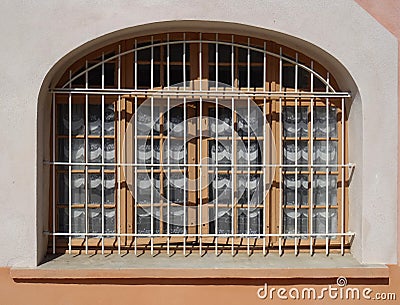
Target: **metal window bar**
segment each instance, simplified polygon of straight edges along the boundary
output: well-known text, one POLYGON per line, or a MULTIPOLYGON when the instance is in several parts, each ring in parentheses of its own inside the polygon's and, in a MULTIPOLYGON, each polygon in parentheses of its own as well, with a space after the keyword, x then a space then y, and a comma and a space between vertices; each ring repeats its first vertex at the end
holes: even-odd
MULTIPOLYGON (((168 183, 167 186, 167 234, 170 235, 170 167, 168 167, 167 170, 168 183)), ((171 148, 170 139, 170 126, 171 116, 170 107, 170 97, 167 97, 167 118, 168 116, 167 125, 167 134, 168 150, 172 149, 171 148)), ((170 87, 170 52, 169 33, 167 36, 168 43, 167 46, 167 84, 168 90, 170 87)), ((167 255, 170 255, 170 239, 168 236, 167 241, 167 255)), ((168 152, 167 161, 168 165, 170 165, 170 155, 168 152)), ((160 183, 160 190, 161 188, 161 181, 160 183)), ((160 211, 160 215, 161 217, 161 213, 160 211)))
MULTIPOLYGON (((266 99, 264 96, 263 103, 263 145, 263 164, 267 164, 267 126, 266 115, 267 111, 266 106, 266 99)), ((266 173, 267 168, 264 166, 263 175, 263 228, 263 232, 264 236, 266 233, 267 205, 266 207, 267 202, 267 198, 266 194, 267 194, 266 184, 267 182, 266 177, 267 171, 266 173)), ((263 57, 263 90, 266 91, 266 74, 267 68, 266 53, 264 52, 263 57)), ((266 238, 263 238, 263 255, 266 256, 266 238)), ((266 50, 266 42, 264 42, 264 51, 266 50)))
MULTIPOLYGON (((53 234, 52 241, 52 251, 54 255, 56 252, 56 236, 54 235, 56 232, 56 165, 53 164, 52 167, 52 222, 52 230, 53 234)), ((52 96, 52 141, 53 139, 52 148, 52 157, 54 163, 56 160, 56 102, 55 93, 53 93, 52 96)))
POLYGON ((218 65, 219 61, 218 54, 219 56, 218 51, 218 33, 216 34, 215 51, 215 72, 216 82, 216 86, 215 90, 218 91, 218 65))
MULTIPOLYGON (((88 141, 89 111, 88 96, 86 93, 85 98, 85 163, 88 163, 88 145, 89 147, 88 141)), ((85 165, 85 233, 88 233, 89 229, 88 220, 88 167, 89 166, 85 165)), ((85 236, 85 253, 88 254, 88 238, 89 237, 85 236)))
POLYGON ((151 197, 150 202, 151 207, 150 205, 151 210, 150 215, 151 227, 150 229, 152 237, 150 238, 151 246, 151 254, 153 257, 154 253, 154 236, 153 238, 154 232, 154 191, 153 193, 154 185, 154 160, 153 156, 154 148, 154 99, 155 98, 151 97, 151 153, 152 155, 150 159, 152 160, 151 171, 151 185, 152 185, 150 193, 151 197))
MULTIPOLYGON (((114 60, 119 56, 123 56, 128 54, 132 52, 144 50, 148 48, 155 47, 160 47, 165 45, 169 42, 162 42, 160 43, 154 43, 150 45, 145 46, 125 51, 120 54, 115 55, 108 58, 103 62, 108 62, 114 60)), ((306 71, 314 74, 323 84, 328 86, 330 92, 336 92, 334 88, 329 84, 327 84, 325 79, 320 75, 305 65, 298 62, 299 67, 306 71)), ((240 48, 245 48, 249 50, 262 53, 264 52, 262 49, 232 42, 227 42, 219 41, 218 43, 221 45, 228 45, 240 48)), ((85 73, 94 69, 103 63, 97 63, 88 68, 87 71, 84 71, 76 75, 64 84, 61 88, 68 88, 72 82, 80 77, 85 73)), ((290 58, 269 51, 265 51, 266 54, 276 58, 281 59, 290 64, 296 65, 296 62, 290 58)), ((202 40, 200 32, 200 40, 187 40, 186 43, 194 44, 195 43, 215 43, 215 41, 202 40)), ((181 44, 183 41, 174 41, 168 43, 171 44, 181 44)), ((132 90, 132 88, 128 88, 127 90, 132 90)))
MULTIPOLYGON (((310 133, 310 140, 309 161, 312 167, 314 163, 313 149, 314 145, 314 100, 315 99, 311 98, 310 113, 311 118, 310 119, 310 125, 311 125, 309 133, 310 133)), ((313 227, 313 216, 314 210, 313 212, 314 198, 313 200, 314 195, 314 191, 313 187, 314 181, 314 172, 313 168, 311 168, 310 173, 310 182, 311 180, 310 187, 310 217, 311 217, 309 222, 310 226, 310 233, 313 233, 314 228, 313 227)), ((313 91, 314 85, 314 80, 313 73, 310 73, 310 85, 311 91, 313 91)), ((310 236, 310 255, 313 255, 313 241, 314 241, 312 236, 310 236)), ((313 69, 313 61, 311 61, 311 69, 313 69)))
MULTIPOLYGON (((216 131, 215 140, 215 182, 216 180, 215 187, 215 197, 215 234, 219 233, 218 232, 218 196, 218 172, 219 168, 218 159, 218 149, 219 145, 218 128, 219 121, 218 120, 218 98, 216 98, 215 103, 216 103, 215 120, 216 131)), ((215 240, 215 255, 218 255, 218 237, 216 237, 215 240)))
MULTIPOLYGON (((283 172, 282 167, 279 167, 279 237, 278 241, 279 253, 280 257, 283 254, 282 249, 282 236, 281 238, 282 232, 283 222, 282 218, 283 200, 283 172)), ((279 159, 280 159, 279 163, 282 164, 283 162, 283 158, 282 154, 283 152, 282 131, 283 127, 282 114, 282 98, 279 98, 279 121, 280 125, 279 130, 279 159)))
MULTIPOLYGON (((328 181, 329 175, 328 169, 329 161, 329 128, 329 98, 326 98, 326 165, 327 165, 325 169, 325 215, 325 233, 328 234, 329 232, 329 203, 328 205, 329 197, 329 185, 328 181)), ((325 240, 326 250, 326 254, 328 257, 329 253, 329 238, 327 234, 325 240)), ((329 85, 329 71, 327 74, 327 82, 329 85)), ((325 90, 329 90, 328 85, 325 90)))
MULTIPOLYGON (((183 230, 184 234, 183 243, 183 255, 186 256, 186 244, 187 224, 186 226, 187 220, 187 213, 186 209, 187 199, 186 189, 188 168, 184 165, 184 181, 183 210, 184 208, 183 215, 183 230)), ((186 119, 187 121, 186 104, 186 96, 183 99, 183 105, 184 139, 183 147, 184 151, 184 159, 183 163, 186 164, 187 162, 187 152, 186 148, 187 142, 187 127, 186 129, 187 124, 186 119)), ((184 42, 183 43, 183 78, 184 90, 186 90, 186 39, 186 35, 184 32, 183 37, 184 42)))
MULTIPOLYGON (((341 163, 342 163, 346 162, 345 157, 345 144, 344 146, 345 140, 345 101, 343 97, 341 100, 341 117, 342 123, 341 121, 342 126, 341 131, 341 139, 342 137, 341 146, 341 163)), ((343 234, 345 229, 344 224, 344 220, 345 198, 345 185, 346 181, 345 172, 345 167, 340 168, 342 172, 341 183, 341 233, 343 234)), ((341 236, 341 255, 344 255, 344 236, 341 236)))
MULTIPOLYGON (((203 222, 202 213, 202 179, 202 166, 200 166, 199 169, 199 190, 200 194, 199 207, 199 232, 202 233, 203 222)), ((200 39, 199 44, 199 67, 200 91, 202 91, 202 33, 199 34, 200 39)), ((200 104, 200 119, 199 117, 200 131, 199 139, 200 143, 199 145, 200 149, 201 154, 202 152, 202 139, 203 141, 202 132, 202 127, 203 103, 201 95, 199 100, 200 104)), ((199 255, 202 256, 202 235, 200 235, 199 238, 199 255)), ((201 159, 199 163, 202 163, 201 159)))
MULTIPOLYGON (((231 234, 233 235, 235 232, 235 212, 234 214, 236 202, 235 193, 235 182, 236 184, 235 169, 234 165, 235 163, 234 155, 235 147, 235 143, 236 143, 234 139, 235 133, 234 134, 235 116, 234 117, 235 110, 234 112, 235 106, 235 100, 236 99, 232 98, 231 103, 231 117, 232 115, 231 124, 231 147, 232 145, 231 152, 231 168, 232 172, 231 191, 232 204, 231 221, 231 234)), ((232 235, 231 248, 231 253, 233 257, 234 255, 234 238, 232 235)), ((233 48, 232 46, 232 55, 233 53, 233 48)))
MULTIPOLYGON (((89 142, 88 135, 89 121, 88 116, 89 118, 89 113, 88 94, 85 94, 85 163, 88 163, 88 154, 89 148, 88 150, 89 145, 88 140, 89 142)), ((85 232, 88 233, 89 229, 88 220, 89 222, 88 215, 88 180, 88 167, 89 166, 85 165, 85 232)), ((88 236, 85 236, 85 253, 88 254, 88 236)), ((85 88, 89 88, 88 77, 88 73, 85 73, 85 88)), ((86 59, 85 63, 86 71, 88 66, 88 62, 86 59)))
MULTIPOLYGON (((72 164, 72 94, 69 94, 68 103, 69 118, 68 121, 68 130, 69 138, 68 136, 69 148, 69 153, 68 155, 69 163, 72 164)), ((69 183, 68 192, 69 198, 68 202, 69 218, 69 232, 71 235, 72 231, 72 165, 68 165, 68 177, 69 183)), ((72 239, 70 234, 68 244, 68 251, 70 255, 72 252, 72 239)), ((72 72, 70 69, 70 79, 72 75, 72 72)))
MULTIPOLYGON (((104 166, 102 166, 101 171, 101 186, 102 184, 101 193, 101 231, 102 235, 101 240, 101 249, 103 255, 104 253, 104 224, 105 226, 104 205, 105 200, 104 195, 105 197, 104 190, 104 166)), ((101 134, 102 158, 101 158, 103 165, 105 161, 104 154, 105 156, 105 131, 104 127, 105 105, 105 97, 103 94, 101 97, 101 104, 102 120, 101 125, 102 123, 101 134)), ((102 53, 102 76, 101 81, 102 83, 101 86, 103 90, 104 88, 105 73, 104 66, 104 53, 102 53)))
MULTIPOLYGON (((250 235, 250 134, 251 136, 250 131, 251 131, 250 126, 250 98, 248 98, 247 101, 247 162, 248 165, 247 170, 247 234, 250 235)), ((250 239, 248 236, 247 241, 247 253, 250 257, 250 239)))
MULTIPOLYGON (((139 233, 138 232, 138 220, 137 197, 138 199, 137 188, 138 180, 137 173, 138 169, 139 168, 135 167, 135 190, 134 188, 135 195, 135 199, 134 197, 135 202, 134 207, 135 212, 133 213, 135 214, 134 229, 135 234, 139 233)), ((138 69, 137 52, 137 40, 135 40, 134 43, 135 48, 134 55, 134 85, 136 91, 137 89, 137 78, 138 72, 137 74, 138 69)), ((135 128, 135 135, 134 139, 135 143, 135 148, 139 147, 138 146, 137 140, 137 136, 138 106, 138 100, 136 94, 134 98, 135 108, 135 122, 134 120, 135 128)), ((134 240, 134 253, 137 257, 137 238, 135 235, 134 240)), ((138 162, 138 155, 136 150, 135 152, 135 164, 139 163, 138 162)))
MULTIPOLYGON (((296 182, 295 191, 295 233, 297 234, 299 230, 298 225, 298 190, 297 186, 298 180, 298 157, 297 159, 298 153, 298 128, 298 99, 295 99, 295 167, 295 184, 296 182)), ((295 88, 295 92, 297 92, 298 70, 298 53, 296 53, 295 76, 294 74, 295 88)), ((298 253, 298 250, 297 237, 295 237, 295 254, 297 257, 298 253)))
MULTIPOLYGON (((117 194, 117 230, 118 234, 121 234, 121 166, 117 166, 117 183, 118 187, 117 194)), ((118 163, 121 163, 121 97, 119 94, 117 104, 118 117, 117 132, 117 144, 118 142, 117 149, 117 156, 118 163)), ((119 235, 117 240, 118 250, 118 254, 121 254, 121 238, 119 235)), ((136 207, 136 202, 135 205, 136 207)))

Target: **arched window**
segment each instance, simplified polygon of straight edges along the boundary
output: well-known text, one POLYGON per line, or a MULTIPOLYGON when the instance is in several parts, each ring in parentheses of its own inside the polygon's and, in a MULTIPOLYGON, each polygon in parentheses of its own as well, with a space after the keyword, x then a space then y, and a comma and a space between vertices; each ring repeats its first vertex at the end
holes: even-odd
POLYGON ((181 251, 185 253, 215 251, 244 252, 293 251, 307 251, 344 252, 349 246, 351 234, 347 232, 347 189, 350 164, 347 164, 345 100, 350 94, 340 91, 333 76, 316 61, 294 50, 271 41, 235 35, 192 33, 167 33, 124 40, 84 56, 69 68, 52 91, 52 133, 51 208, 49 249, 54 252, 77 251, 91 252, 128 251, 181 251))

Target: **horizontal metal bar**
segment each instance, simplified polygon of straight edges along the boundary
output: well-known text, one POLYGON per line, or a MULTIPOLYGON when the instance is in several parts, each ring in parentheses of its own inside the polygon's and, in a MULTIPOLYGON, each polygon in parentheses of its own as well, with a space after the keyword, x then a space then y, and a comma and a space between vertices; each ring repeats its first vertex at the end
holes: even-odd
POLYGON ((286 168, 324 168, 341 167, 353 168, 357 165, 355 163, 341 164, 303 164, 294 165, 286 164, 210 164, 166 164, 160 163, 154 164, 146 163, 148 164, 128 163, 79 163, 59 162, 45 161, 43 162, 45 165, 68 166, 99 166, 106 167, 104 166, 131 167, 189 167, 201 167, 199 166, 208 167, 230 167, 257 168, 264 167, 271 168, 275 167, 286 168))
POLYGON ((47 231, 43 231, 44 235, 67 236, 101 236, 124 237, 146 237, 150 238, 161 237, 210 237, 243 238, 253 238, 276 237, 308 237, 345 236, 355 236, 355 232, 335 233, 325 233, 321 234, 315 233, 306 233, 304 234, 300 233, 292 234, 288 233, 276 234, 268 233, 270 234, 152 234, 118 233, 70 233, 54 233, 47 231))
POLYGON ((351 92, 290 92, 268 91, 251 91, 229 90, 224 91, 220 90, 204 90, 200 91, 196 90, 175 90, 170 88, 157 90, 155 89, 111 89, 113 88, 105 89, 96 89, 74 88, 55 88, 50 89, 50 93, 61 94, 70 94, 113 95, 131 95, 135 96, 142 95, 150 97, 191 97, 195 98, 198 96, 214 98, 217 97, 224 97, 228 98, 235 97, 240 98, 257 97, 280 98, 351 98, 351 92))

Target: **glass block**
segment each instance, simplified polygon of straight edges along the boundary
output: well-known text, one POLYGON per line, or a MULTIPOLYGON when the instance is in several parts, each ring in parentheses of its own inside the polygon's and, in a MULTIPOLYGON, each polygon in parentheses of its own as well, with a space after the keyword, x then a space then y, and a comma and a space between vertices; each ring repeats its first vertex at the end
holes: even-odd
POLYGON ((115 143, 114 139, 104 139, 104 162, 107 163, 115 163, 115 143))
POLYGON ((105 173, 104 176, 104 203, 107 204, 114 204, 115 202, 115 174, 111 173, 105 173))
MULTIPOLYGON (((315 165, 325 165, 328 163, 328 165, 336 165, 338 161, 338 145, 337 141, 328 141, 328 145, 326 140, 322 140, 320 141, 314 141, 313 148, 313 161, 315 165), (328 162, 327 161, 328 158, 328 162)), ((316 167, 315 170, 324 171, 326 170, 326 167, 316 167)), ((327 171, 333 171, 337 170, 337 167, 329 167, 327 171)))
POLYGON ((297 177, 297 181, 295 180, 296 176, 294 175, 283 175, 284 181, 284 191, 283 195, 284 201, 284 205, 296 205, 296 188, 297 190, 297 206, 304 205, 308 205, 308 176, 299 174, 297 177))
POLYGON ((232 208, 220 207, 218 209, 218 215, 216 215, 215 214, 215 208, 210 208, 209 211, 209 229, 211 234, 230 234, 232 229, 232 208), (216 216, 218 217, 217 226, 218 224, 218 229, 216 232, 216 216))
POLYGON ((168 216, 168 212, 167 207, 164 207, 163 212, 163 217, 164 233, 167 233, 167 226, 169 223, 169 233, 172 234, 183 234, 184 232, 184 207, 182 206, 170 206, 169 209, 169 219, 168 216))
POLYGON ((240 164, 249 164, 253 165, 258 164, 262 165, 262 156, 260 144, 262 144, 257 141, 250 141, 250 149, 248 149, 249 146, 248 141, 244 141, 240 142, 237 142, 236 146, 237 152, 237 163, 240 164))
POLYGON ((248 210, 249 209, 241 208, 239 209, 238 210, 238 224, 237 231, 238 229, 238 234, 261 234, 263 231, 263 209, 250 209, 250 214, 248 210), (250 225, 248 228, 248 221, 250 225))
POLYGON ((327 214, 325 209, 314 209, 313 212, 313 233, 316 234, 321 234, 316 238, 325 238, 324 234, 326 233, 326 229, 328 229, 328 233, 337 233, 338 220, 338 216, 337 209, 330 209, 332 208, 328 209, 328 214, 327 214), (328 215, 328 225, 326 222, 326 218, 328 215))
POLYGON ((314 175, 313 188, 313 205, 326 205, 327 200, 328 198, 328 205, 337 205, 337 175, 328 175, 328 186, 326 180, 326 175, 314 175), (326 192, 328 189, 328 195, 326 192))
MULTIPOLYGON (((78 204, 85 204, 85 178, 84 174, 71 173, 71 205, 78 204)), ((58 198, 58 204, 69 204, 69 173, 64 173, 59 175, 58 181, 59 185, 58 198)))
POLYGON ((185 161, 185 148, 184 146, 185 144, 183 140, 172 140, 170 139, 168 143, 168 140, 164 140, 164 162, 168 164, 183 164, 185 161))
POLYGON ((297 141, 297 151, 296 153, 296 148, 295 141, 284 141, 283 144, 283 163, 291 165, 296 163, 296 159, 297 160, 297 164, 301 165, 308 164, 308 141, 297 141))
POLYGON ((88 202, 91 204, 101 204, 102 202, 102 178, 101 174, 88 174, 88 202))
MULTIPOLYGON (((81 163, 85 162, 85 140, 83 139, 71 139, 71 162, 76 163, 81 163)), ((63 138, 65 139, 59 139, 59 141, 58 161, 65 162, 69 162, 69 139, 63 138)))
POLYGON ((222 107, 218 107, 218 118, 216 118, 216 111, 215 107, 209 109, 209 112, 210 136, 215 138, 218 132, 218 137, 227 136, 231 136, 232 134, 232 110, 228 108, 222 107))
POLYGON ((91 163, 102 163, 102 144, 101 139, 89 139, 88 152, 88 161, 91 163))
POLYGON ((230 141, 219 141, 218 144, 218 151, 216 148, 216 141, 210 141, 209 144, 209 155, 211 158, 211 163, 214 164, 231 164, 232 162, 232 142, 230 141))
POLYGON ((104 118, 104 134, 107 135, 114 135, 115 131, 115 116, 114 105, 112 104, 107 104, 105 105, 104 118))
POLYGON ((140 203, 151 203, 151 194, 153 191, 153 202, 159 202, 160 200, 160 175, 158 174, 153 174, 153 182, 151 179, 151 174, 149 173, 138 173, 137 176, 137 191, 136 189, 137 194, 136 201, 140 203))
POLYGON ((228 174, 218 174, 218 178, 214 175, 209 175, 209 198, 210 202, 216 200, 217 198, 217 193, 218 195, 218 202, 219 204, 223 203, 227 204, 231 204, 232 192, 232 176, 228 174), (215 192, 218 191, 218 193, 215 192))
POLYGON ((153 116, 152 118, 151 107, 146 105, 140 105, 138 108, 137 113, 135 116, 137 122, 135 122, 137 125, 137 135, 143 135, 150 136, 152 131, 153 131, 153 135, 159 135, 160 131, 159 111, 159 107, 153 107, 153 116))
MULTIPOLYGON (((83 104, 72 104, 71 107, 71 135, 85 135, 85 109, 83 104)), ((58 133, 61 135, 69 135, 69 104, 58 104, 58 133)))
POLYGON ((116 231, 116 216, 115 209, 106 209, 104 210, 105 216, 104 220, 105 224, 104 225, 105 229, 105 233, 115 233, 116 231))
POLYGON ((314 117, 313 124, 313 136, 318 137, 327 138, 327 127, 329 131, 329 137, 337 137, 337 111, 335 107, 329 107, 327 116, 326 107, 314 107, 314 111, 313 116, 314 117), (327 117, 329 118, 327 122, 327 117))
POLYGON ((263 184, 262 177, 257 174, 252 174, 248 175, 246 174, 237 175, 237 192, 238 200, 239 204, 250 204, 251 206, 255 206, 263 202, 263 184))
POLYGON ((153 216, 151 213, 151 208, 149 207, 144 208, 138 207, 137 210, 137 233, 140 234, 159 234, 160 232, 160 213, 159 208, 153 208, 153 216), (151 232, 151 220, 153 217, 153 232, 151 232))
POLYGON ((100 207, 95 209, 88 209, 88 223, 89 233, 101 233, 102 231, 102 216, 100 207))
POLYGON ((287 234, 307 234, 308 232, 308 210, 306 209, 298 209, 296 215, 295 209, 289 209, 285 208, 287 209, 283 209, 283 221, 284 233, 287 234), (295 224, 297 218, 297 233, 296 230, 295 224))
POLYGON ((101 105, 99 104, 89 104, 88 115, 88 125, 89 123, 88 134, 91 135, 102 135, 102 122, 101 115, 102 117, 101 105))
POLYGON ((185 194, 184 189, 185 191, 186 176, 182 173, 169 173, 169 175, 165 175, 165 177, 164 194, 168 194, 167 200, 168 198, 169 202, 177 203, 183 203, 185 194))
POLYGON ((182 107, 175 107, 165 112, 166 121, 164 124, 164 130, 165 130, 164 134, 168 134, 168 133, 172 136, 179 137, 183 137, 184 135, 184 112, 182 107))
MULTIPOLYGON (((283 107, 282 119, 283 121, 283 135, 286 137, 296 137, 296 123, 295 114, 296 114, 294 106, 283 107)), ((297 137, 308 137, 308 107, 298 106, 297 109, 297 137)))
POLYGON ((264 123, 262 111, 256 106, 250 105, 250 118, 248 119, 249 112, 247 107, 243 108, 236 108, 237 116, 237 132, 239 136, 248 136, 250 130, 250 136, 261 136, 263 133, 263 121, 264 123))

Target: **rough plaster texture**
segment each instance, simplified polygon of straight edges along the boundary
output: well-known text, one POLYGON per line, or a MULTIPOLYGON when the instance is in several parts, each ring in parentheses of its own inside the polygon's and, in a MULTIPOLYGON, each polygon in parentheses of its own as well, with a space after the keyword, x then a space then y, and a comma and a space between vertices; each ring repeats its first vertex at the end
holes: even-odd
POLYGON ((352 252, 358 260, 365 263, 396 263, 397 231, 396 207, 397 203, 397 108, 398 64, 396 39, 377 22, 354 2, 346 0, 268 1, 247 0, 239 1, 206 0, 196 3, 181 0, 163 1, 102 1, 74 0, 66 1, 1 1, 0 6, 0 35, 3 39, 0 62, 1 103, 0 120, 1 158, 0 163, 3 173, 0 182, 1 231, 0 240, 1 249, 0 266, 35 266, 43 256, 45 245, 42 233, 46 220, 46 210, 43 206, 48 197, 42 186, 44 182, 41 164, 46 146, 46 114, 49 108, 46 92, 52 78, 57 76, 78 54, 99 46, 105 40, 110 42, 131 33, 168 31, 173 28, 184 30, 203 27, 211 31, 220 30, 271 38, 282 42, 320 60, 336 76, 343 90, 350 90, 354 98, 350 112, 350 138, 349 147, 350 161, 357 163, 351 187, 350 228, 357 233, 352 252), (212 21, 227 22, 232 24, 205 24, 193 21, 212 21), (159 22, 192 20, 188 23, 175 22, 164 24, 159 22), (247 28, 238 24, 251 26, 247 28))

